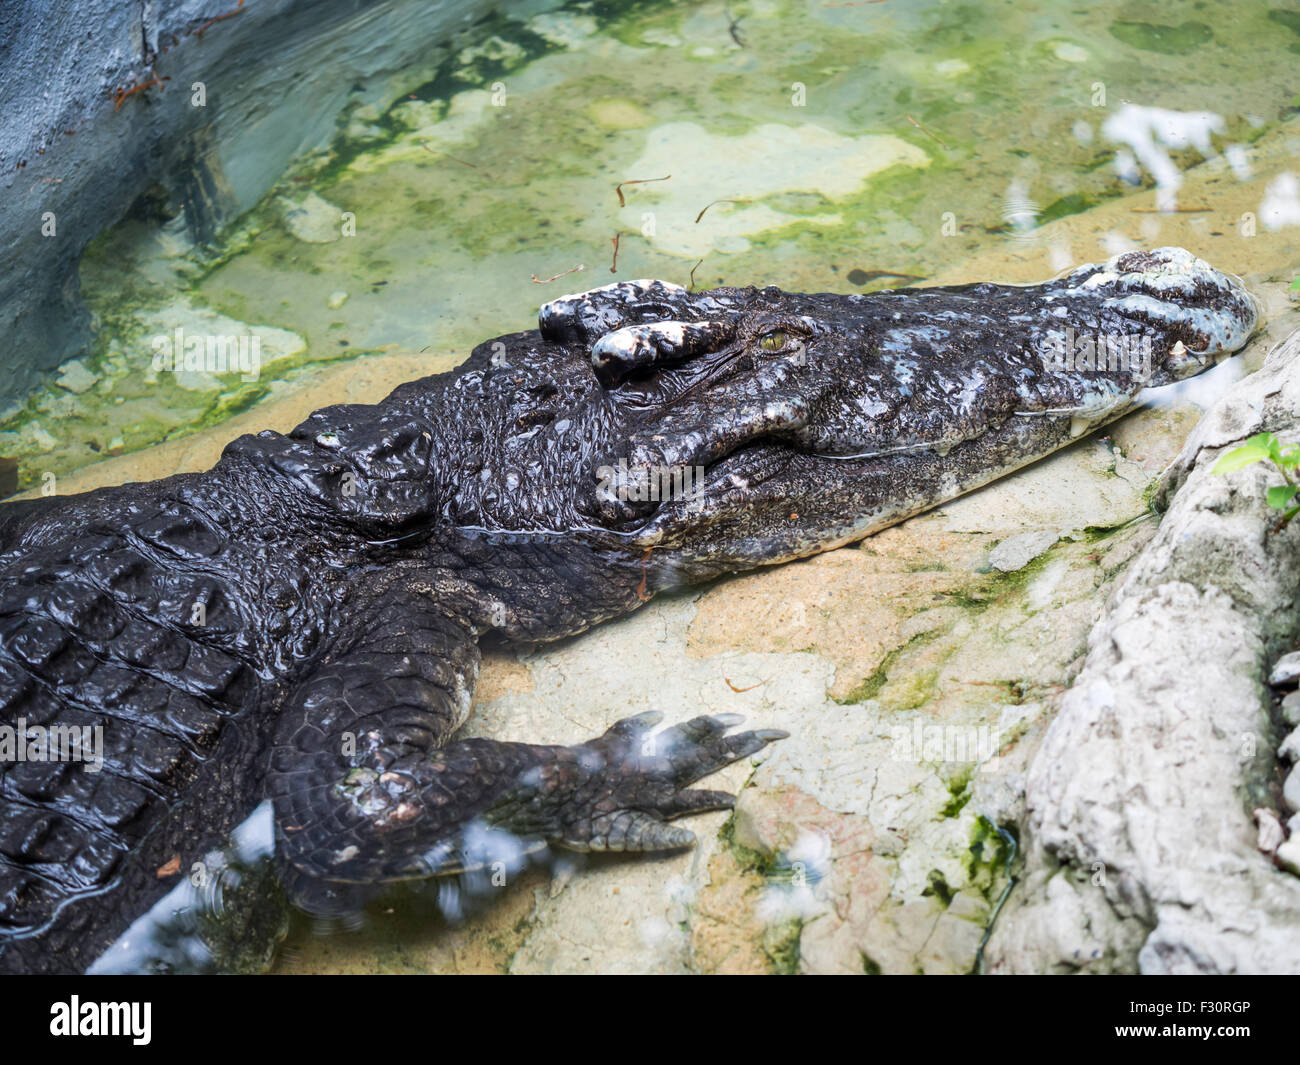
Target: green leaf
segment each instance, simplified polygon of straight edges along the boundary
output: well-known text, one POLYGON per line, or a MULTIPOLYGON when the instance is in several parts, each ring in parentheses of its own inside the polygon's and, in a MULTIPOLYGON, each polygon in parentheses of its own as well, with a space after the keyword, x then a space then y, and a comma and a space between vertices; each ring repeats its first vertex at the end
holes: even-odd
POLYGON ((1270 456, 1269 448, 1265 445, 1256 444, 1253 437, 1252 441, 1223 455, 1216 463, 1211 472, 1217 474, 1225 474, 1237 471, 1256 462, 1268 460, 1270 456))
POLYGON ((1277 485, 1269 488, 1267 494, 1267 502, 1270 507, 1281 510, 1286 508, 1300 491, 1295 485, 1277 485))
POLYGON ((1300 277, 1296 277, 1292 282, 1288 288, 1288 291, 1300 292, 1300 277))
POLYGON ((1276 460, 1279 465, 1286 469, 1292 469, 1300 464, 1300 445, 1293 444, 1283 449, 1276 460))
POLYGON ((1275 462, 1279 461, 1281 450, 1281 443, 1272 433, 1263 432, 1254 435, 1247 440, 1245 446, 1262 449, 1268 458, 1275 462))

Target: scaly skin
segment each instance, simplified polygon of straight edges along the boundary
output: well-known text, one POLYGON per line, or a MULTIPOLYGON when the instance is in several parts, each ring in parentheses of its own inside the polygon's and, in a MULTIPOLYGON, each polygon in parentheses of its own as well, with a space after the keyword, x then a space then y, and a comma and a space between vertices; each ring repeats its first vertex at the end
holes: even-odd
POLYGON ((772 731, 729 733, 733 717, 700 718, 650 737, 654 715, 617 722, 602 737, 570 747, 453 738, 468 714, 481 636, 552 641, 632 610, 663 588, 813 553, 861 537, 1039 458, 1126 409, 1143 386, 1186 377, 1246 343, 1258 320, 1245 290, 1184 252, 1162 248, 1024 289, 987 285, 849 296, 729 288, 694 294, 660 282, 625 282, 543 306, 539 329, 483 343, 457 371, 403 385, 379 405, 326 407, 290 433, 240 437, 209 472, 0 508, 0 723, 103 725, 105 765, 95 774, 74 763, 0 762, 0 971, 81 970, 267 795, 274 800, 278 850, 290 896, 318 913, 351 908, 390 882, 453 872, 546 844, 582 850, 658 851, 688 846, 693 838, 674 818, 731 805, 732 796, 690 785, 784 734, 772 731), (1049 333, 1065 329, 1149 338, 1151 365, 1104 372, 1045 369, 1049 333), (618 460, 637 466, 704 466, 703 492, 695 499, 627 500, 618 460))

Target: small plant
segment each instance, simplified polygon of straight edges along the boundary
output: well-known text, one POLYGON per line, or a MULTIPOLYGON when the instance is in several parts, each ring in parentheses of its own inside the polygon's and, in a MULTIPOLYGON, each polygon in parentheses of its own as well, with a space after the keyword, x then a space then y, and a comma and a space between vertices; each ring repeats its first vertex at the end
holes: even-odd
POLYGON ((1288 292, 1300 292, 1300 276, 1297 276, 1288 287, 1288 292))
POLYGON ((1260 433, 1249 438, 1244 445, 1223 455, 1214 466, 1212 472, 1218 474, 1231 473, 1257 462, 1271 462, 1281 475, 1285 483, 1268 488, 1267 501, 1269 506, 1283 512, 1278 523, 1279 529, 1286 525, 1300 510, 1300 505, 1295 502, 1300 490, 1293 475, 1300 464, 1300 445, 1293 444, 1284 446, 1272 433, 1260 433))

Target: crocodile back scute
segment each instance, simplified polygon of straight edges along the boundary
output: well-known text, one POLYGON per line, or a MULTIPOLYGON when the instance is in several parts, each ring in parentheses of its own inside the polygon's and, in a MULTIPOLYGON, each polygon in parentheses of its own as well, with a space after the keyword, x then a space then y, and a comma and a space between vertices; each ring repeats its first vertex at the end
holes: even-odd
POLYGON ((238 567, 222 563, 226 533, 179 492, 101 498, 96 506, 63 503, 54 522, 33 521, 0 557, 0 729, 0 816, 0 970, 6 942, 46 931, 69 901, 106 891, 125 874, 126 863, 160 863, 154 871, 160 890, 176 882, 166 860, 180 846, 172 823, 197 779, 206 772, 239 778, 238 761, 257 757, 262 742, 256 727, 229 729, 226 724, 264 695, 268 679, 249 634, 257 629, 246 595, 238 587, 238 567), (81 744, 80 757, 58 758, 58 739, 81 744))

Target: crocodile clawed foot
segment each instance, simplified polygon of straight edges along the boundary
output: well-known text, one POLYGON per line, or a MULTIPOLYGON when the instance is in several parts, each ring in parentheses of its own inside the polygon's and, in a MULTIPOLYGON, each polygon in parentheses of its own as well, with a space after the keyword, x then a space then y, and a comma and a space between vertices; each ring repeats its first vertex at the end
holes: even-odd
POLYGON ((691 784, 789 734, 781 730, 765 729, 729 734, 728 730, 743 720, 736 714, 701 716, 658 733, 651 732, 663 716, 653 711, 618 721, 600 737, 580 746, 558 749, 555 760, 533 768, 520 779, 522 787, 497 808, 491 819, 503 827, 540 833, 551 843, 576 851, 656 852, 680 849, 694 844, 694 832, 668 822, 687 815, 731 808, 736 800, 729 792, 690 788, 691 784))

